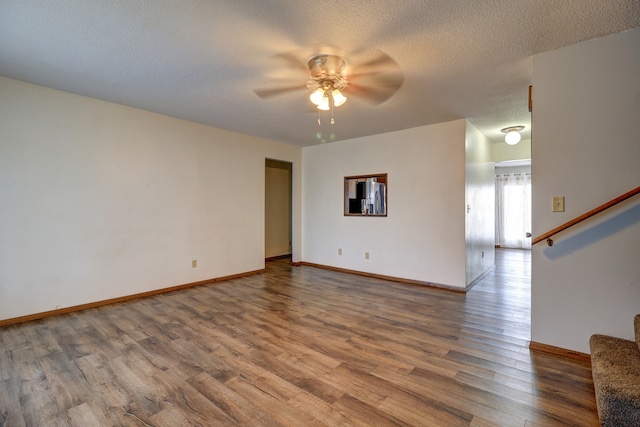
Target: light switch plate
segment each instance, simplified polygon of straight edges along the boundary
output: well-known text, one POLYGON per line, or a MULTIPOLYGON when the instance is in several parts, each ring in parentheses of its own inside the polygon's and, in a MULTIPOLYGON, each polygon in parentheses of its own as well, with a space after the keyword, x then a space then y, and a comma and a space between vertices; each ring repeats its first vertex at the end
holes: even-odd
POLYGON ((563 196, 554 196, 552 199, 552 212, 564 212, 565 210, 565 201, 563 196))

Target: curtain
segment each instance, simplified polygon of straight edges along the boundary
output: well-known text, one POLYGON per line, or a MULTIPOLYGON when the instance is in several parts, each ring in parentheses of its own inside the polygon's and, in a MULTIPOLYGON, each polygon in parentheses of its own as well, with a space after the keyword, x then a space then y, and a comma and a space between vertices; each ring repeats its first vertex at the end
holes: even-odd
POLYGON ((496 244, 503 247, 529 249, 531 248, 531 238, 526 238, 526 233, 531 231, 531 173, 518 173, 514 174, 496 175, 495 179, 496 187, 496 244))

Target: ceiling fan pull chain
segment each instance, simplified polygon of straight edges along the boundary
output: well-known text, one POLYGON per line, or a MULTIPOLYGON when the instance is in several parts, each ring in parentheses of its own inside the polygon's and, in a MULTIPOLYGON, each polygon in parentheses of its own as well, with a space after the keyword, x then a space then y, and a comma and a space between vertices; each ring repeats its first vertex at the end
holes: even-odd
POLYGON ((335 124, 334 115, 334 108, 335 104, 334 99, 332 92, 333 88, 327 90, 331 112, 331 117, 330 124, 333 125, 335 124))

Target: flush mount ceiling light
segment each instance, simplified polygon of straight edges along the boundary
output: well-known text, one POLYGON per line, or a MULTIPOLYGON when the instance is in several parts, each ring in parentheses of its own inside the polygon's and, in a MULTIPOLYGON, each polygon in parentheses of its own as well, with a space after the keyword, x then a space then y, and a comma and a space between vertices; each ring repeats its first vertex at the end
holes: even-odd
POLYGON ((312 57, 308 62, 308 66, 311 78, 307 82, 307 88, 313 91, 310 96, 311 102, 316 105, 318 110, 332 111, 331 124, 334 124, 333 112, 333 108, 343 105, 347 99, 340 91, 347 87, 349 83, 342 73, 345 66, 345 61, 340 56, 323 54, 312 57))
POLYGON ((505 142, 509 145, 515 145, 519 143, 521 139, 520 132, 526 127, 518 125, 520 126, 514 126, 508 127, 501 129, 501 132, 505 133, 505 142))

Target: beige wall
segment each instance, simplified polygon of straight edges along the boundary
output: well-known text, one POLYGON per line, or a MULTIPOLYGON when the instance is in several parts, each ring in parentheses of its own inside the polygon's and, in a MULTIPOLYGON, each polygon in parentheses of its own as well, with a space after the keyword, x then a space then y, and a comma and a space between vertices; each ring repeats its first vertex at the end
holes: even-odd
POLYGON ((300 255, 300 148, 248 136, 4 78, 0 78, 0 297, 0 320, 187 283, 264 268, 264 239, 265 157, 292 162, 294 203, 293 232, 294 260, 300 255), (198 268, 191 268, 192 259, 198 259, 198 268))
POLYGON ((465 119, 451 122, 303 148, 303 219, 303 261, 415 280, 428 281, 459 288, 465 288, 465 119), (344 176, 388 173, 388 217, 343 217, 344 197, 343 188, 344 176), (364 252, 370 252, 370 260, 365 259, 364 252), (343 255, 338 255, 338 248, 343 249, 343 255))

